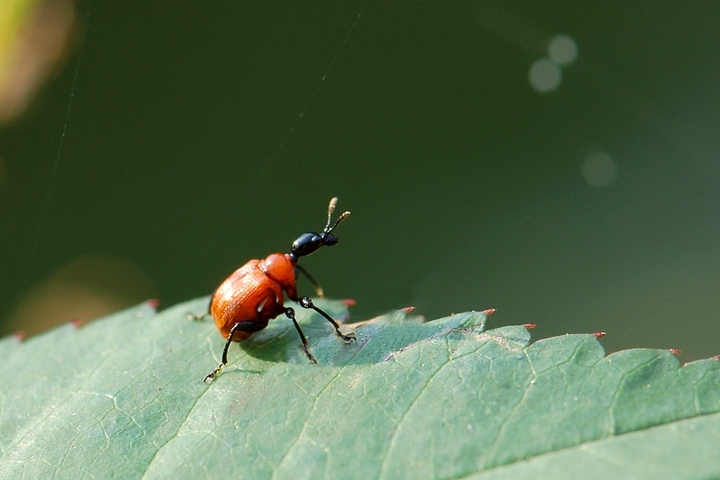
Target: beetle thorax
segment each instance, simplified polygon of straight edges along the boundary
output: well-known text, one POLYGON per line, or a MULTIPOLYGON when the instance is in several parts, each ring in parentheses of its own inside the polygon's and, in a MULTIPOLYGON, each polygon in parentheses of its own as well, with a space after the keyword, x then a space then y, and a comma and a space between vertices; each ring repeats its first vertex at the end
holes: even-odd
POLYGON ((295 263, 289 254, 275 253, 260 261, 257 267, 262 271, 270 278, 282 286, 283 290, 285 290, 290 298, 294 298, 296 288, 295 267, 295 263))

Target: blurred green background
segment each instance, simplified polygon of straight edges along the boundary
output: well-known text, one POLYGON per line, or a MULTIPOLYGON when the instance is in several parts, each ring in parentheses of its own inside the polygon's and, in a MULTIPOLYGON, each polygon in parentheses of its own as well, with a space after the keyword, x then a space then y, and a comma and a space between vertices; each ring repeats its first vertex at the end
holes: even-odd
POLYGON ((0 333, 40 331, 33 322, 83 321, 150 297, 160 298, 162 307, 210 293, 227 275, 249 259, 288 249, 298 234, 323 228, 328 200, 335 195, 353 215, 337 229, 341 243, 302 260, 331 297, 357 299, 351 318, 358 321, 410 304, 429 319, 471 309, 496 308, 495 325, 537 322, 536 338, 571 332, 608 331, 603 343, 611 351, 629 347, 680 348, 684 360, 719 354, 720 258, 720 2, 391 2, 371 0, 356 2, 195 2, 81 2, 76 6, 67 59, 23 114, 0 129, 0 333))

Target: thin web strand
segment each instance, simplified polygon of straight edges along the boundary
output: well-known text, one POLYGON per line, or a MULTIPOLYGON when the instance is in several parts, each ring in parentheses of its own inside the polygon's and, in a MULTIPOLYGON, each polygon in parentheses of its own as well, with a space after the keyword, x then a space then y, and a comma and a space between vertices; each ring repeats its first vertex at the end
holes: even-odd
MULTIPOLYGON (((290 128, 274 154, 270 157, 269 161, 264 163, 258 174, 258 179, 264 179, 277 162, 282 152, 292 137, 297 128, 304 118, 306 113, 311 106, 318 92, 333 68, 358 23, 370 0, 365 0, 358 14, 321 78, 308 98, 303 108, 290 128)), ((210 240, 204 249, 205 255, 209 255, 213 252, 214 248, 222 239, 224 233, 230 226, 235 224, 240 215, 240 210, 236 209, 235 211, 223 217, 223 224, 218 227, 213 234, 210 240)), ((247 192, 248 199, 254 197, 254 188, 247 192)), ((255 182, 256 186, 263 182, 255 182)))
POLYGON ((54 161, 50 177, 50 183, 47 194, 39 215, 36 228, 31 243, 25 271, 26 273, 26 281, 30 279, 44 228, 49 208, 54 192, 59 170, 59 167, 65 140, 74 98, 85 45, 86 31, 90 15, 90 6, 88 6, 83 23, 83 32, 81 36, 77 59, 72 82, 68 106, 61 135, 58 149, 54 161))

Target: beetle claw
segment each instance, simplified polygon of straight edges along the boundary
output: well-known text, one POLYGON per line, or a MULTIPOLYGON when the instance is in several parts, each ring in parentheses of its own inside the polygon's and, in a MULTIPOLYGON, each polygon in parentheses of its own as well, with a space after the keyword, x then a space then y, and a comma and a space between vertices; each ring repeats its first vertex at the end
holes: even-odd
POLYGON ((195 314, 191 312, 187 312, 186 315, 187 319, 191 321, 202 321, 207 317, 210 315, 208 313, 202 314, 195 314))
POLYGON ((224 364, 220 363, 218 366, 214 371, 207 375, 204 379, 204 383, 208 384, 212 382, 219 374, 224 364))
POLYGON ((307 357, 311 363, 316 364, 318 363, 314 356, 306 349, 305 352, 307 357))
POLYGON ((343 343, 350 343, 354 341, 356 341, 356 336, 355 332, 350 332, 346 334, 339 333, 340 338, 345 342, 343 343))

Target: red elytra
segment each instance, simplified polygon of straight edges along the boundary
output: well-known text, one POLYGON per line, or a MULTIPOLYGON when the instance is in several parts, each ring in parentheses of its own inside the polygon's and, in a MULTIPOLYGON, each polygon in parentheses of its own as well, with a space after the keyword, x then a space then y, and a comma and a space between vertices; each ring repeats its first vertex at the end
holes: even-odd
MULTIPOLYGON (((289 254, 274 253, 263 260, 253 259, 231 274, 216 290, 212 297, 210 305, 210 313, 219 332, 224 338, 228 338, 234 325, 242 321, 250 321, 266 327, 269 321, 284 313, 283 290, 293 302, 298 300, 295 273, 295 264, 289 254)), ((232 341, 241 341, 251 336, 253 331, 236 330, 232 341)))
POLYGON ((344 220, 349 216, 351 212, 345 212, 332 224, 332 217, 338 198, 332 198, 329 205, 327 223, 321 234, 312 232, 301 235, 292 243, 291 254, 275 253, 261 260, 257 259, 251 260, 230 275, 217 289, 211 297, 209 311, 220 334, 227 339, 222 356, 222 361, 215 370, 205 377, 205 382, 212 381, 227 362, 227 352, 232 341, 240 341, 265 328, 270 320, 284 314, 292 321, 301 339, 305 353, 309 360, 316 363, 314 356, 310 353, 307 340, 295 318, 294 308, 284 306, 284 294, 304 308, 312 309, 320 314, 334 326, 335 333, 347 343, 354 338, 354 334, 343 334, 340 330, 339 325, 331 316, 315 305, 309 297, 298 298, 296 280, 298 270, 308 277, 320 297, 323 291, 314 279, 298 264, 299 258, 313 253, 321 247, 335 245, 340 240, 331 232, 344 220))

